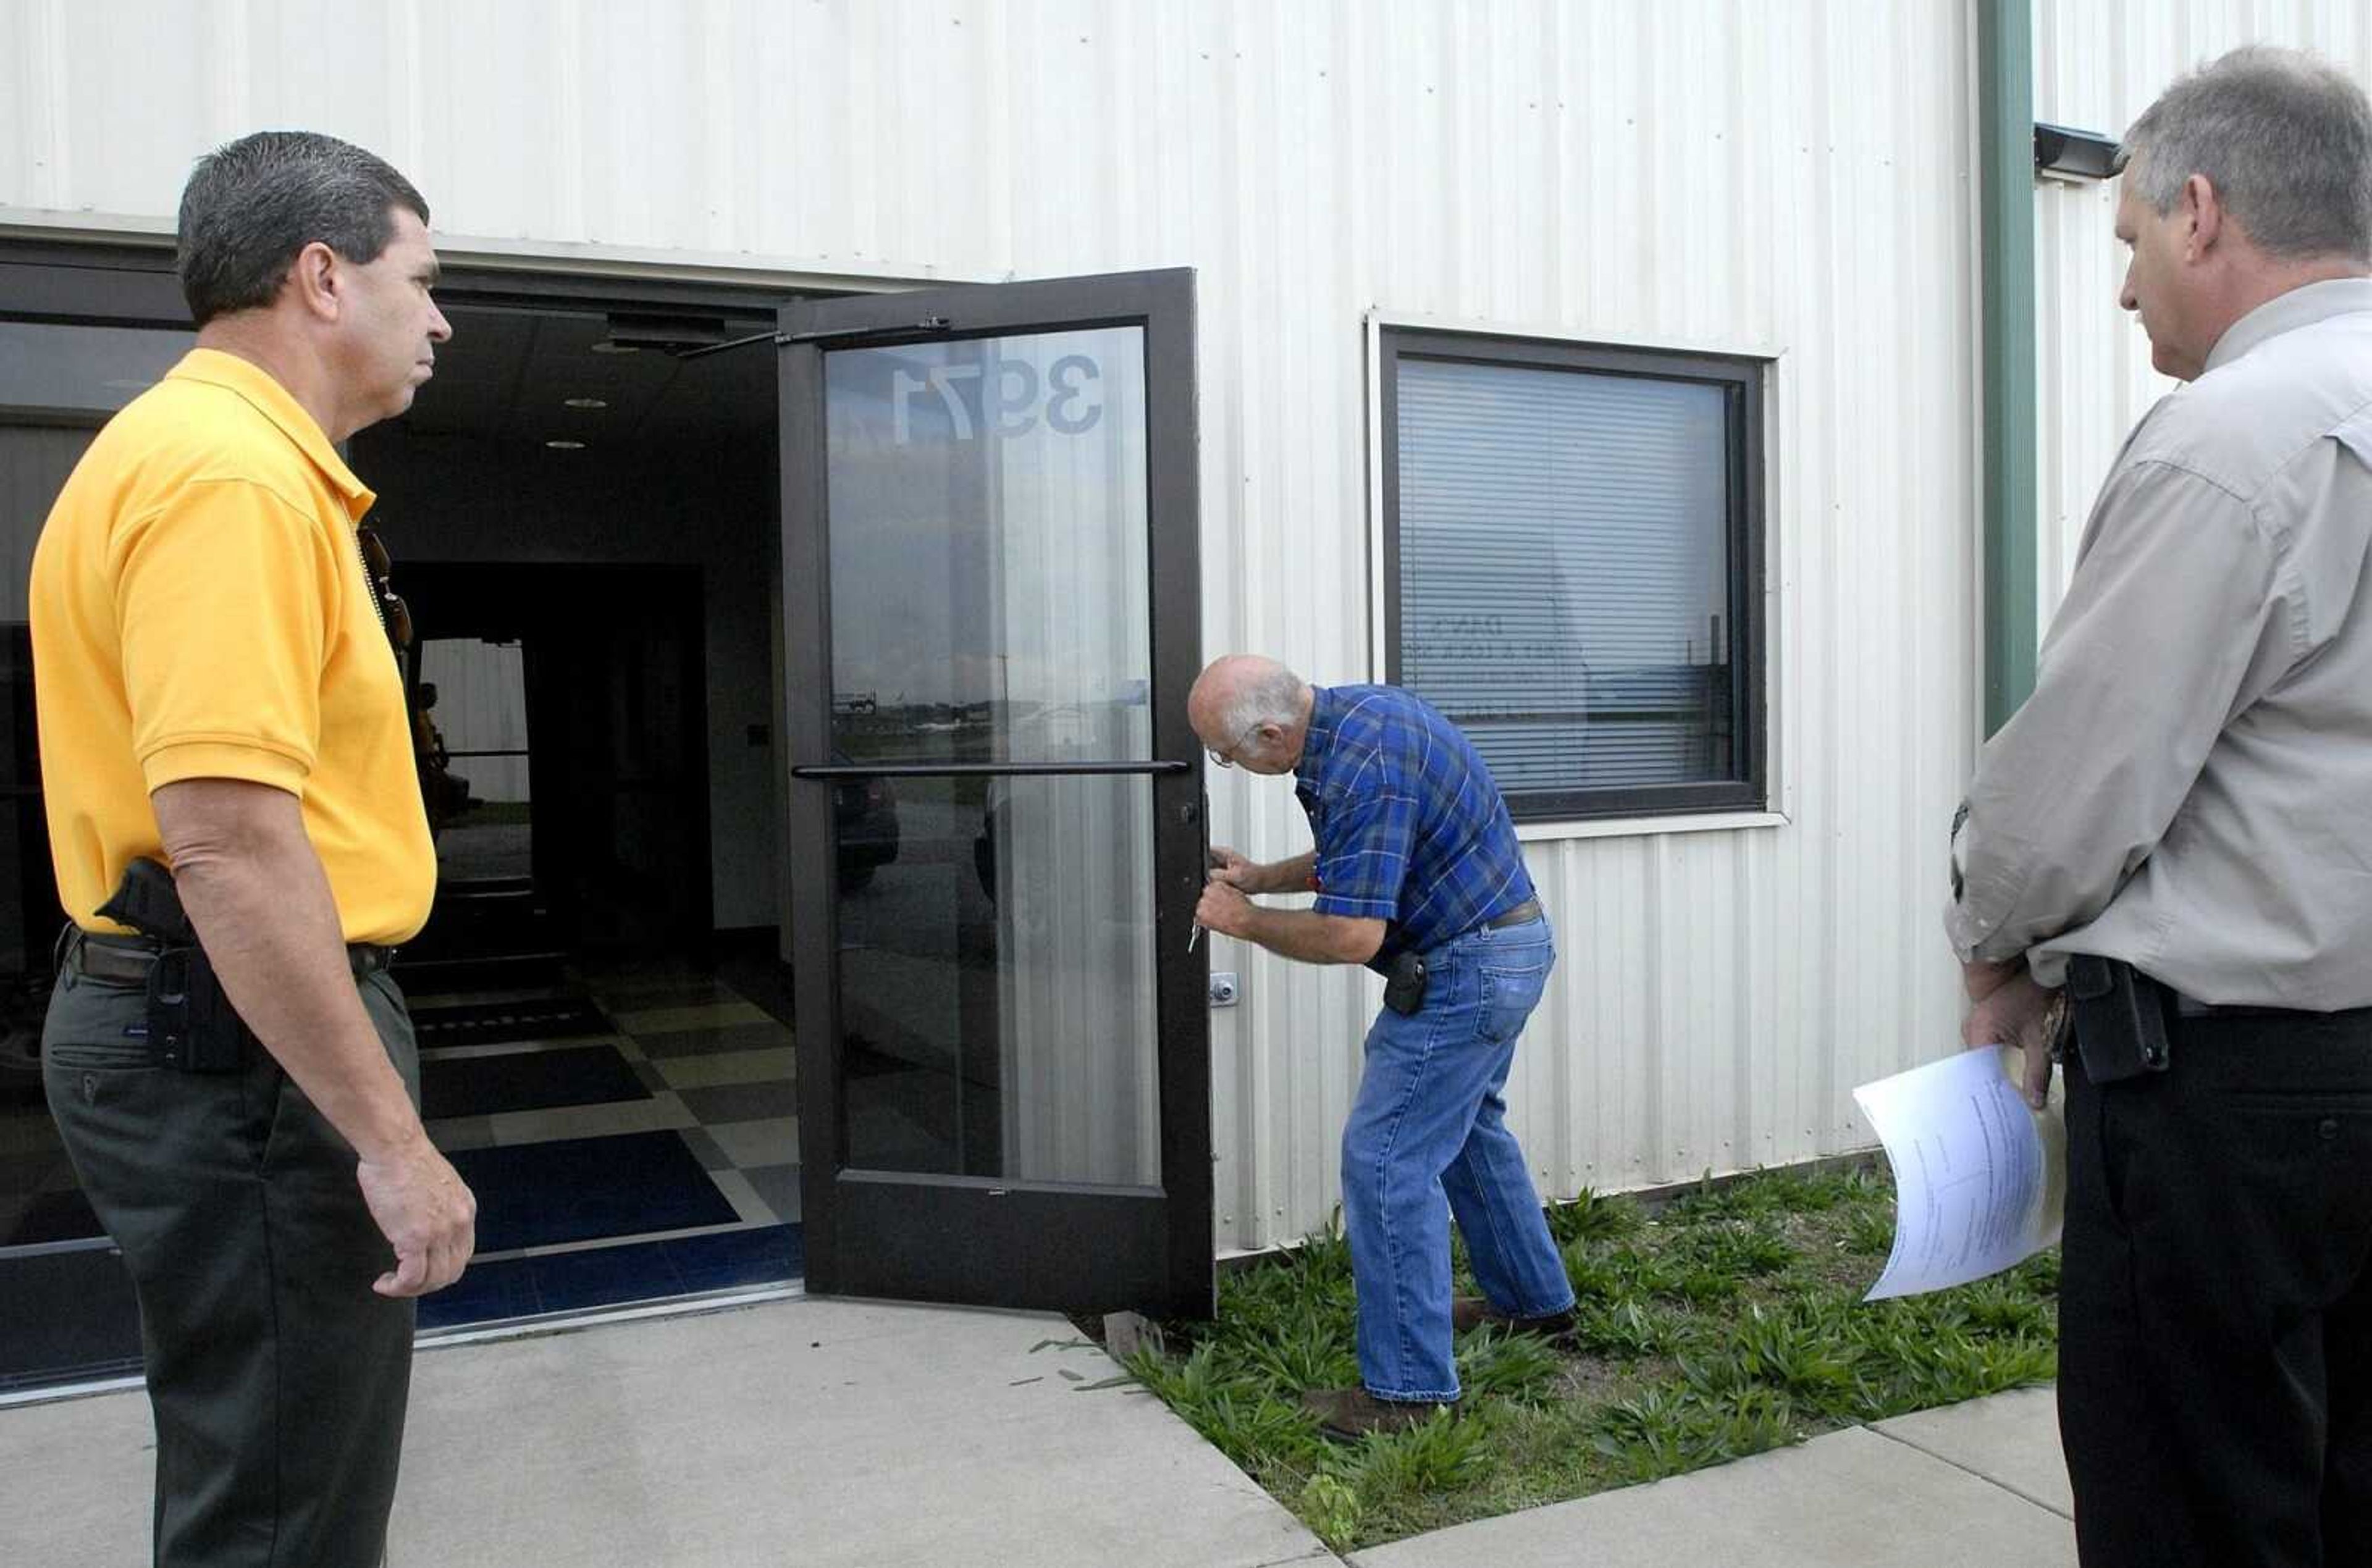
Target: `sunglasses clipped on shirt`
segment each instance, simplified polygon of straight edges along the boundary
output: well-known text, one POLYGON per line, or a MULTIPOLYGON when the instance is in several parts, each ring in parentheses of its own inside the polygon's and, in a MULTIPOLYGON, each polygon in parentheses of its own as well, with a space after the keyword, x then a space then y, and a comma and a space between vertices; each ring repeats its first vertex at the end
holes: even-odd
POLYGON ((374 528, 366 526, 357 528, 357 540, 370 582, 378 612, 390 642, 400 651, 410 649, 414 635, 412 619, 404 600, 393 590, 390 581, 391 559, 382 540, 374 528))

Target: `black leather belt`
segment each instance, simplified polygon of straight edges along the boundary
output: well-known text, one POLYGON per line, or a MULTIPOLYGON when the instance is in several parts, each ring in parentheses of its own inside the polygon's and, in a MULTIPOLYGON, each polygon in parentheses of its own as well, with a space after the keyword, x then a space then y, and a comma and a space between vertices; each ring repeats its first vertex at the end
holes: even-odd
POLYGON ((1484 929, 1498 929, 1524 923, 1541 918, 1543 912, 1542 908, 1537 898, 1530 899, 1484 922, 1484 929))
MULTIPOLYGON (((2178 1015, 2185 1018, 2212 1017, 2250 1018, 2274 1021, 2289 1020, 2301 1021, 2322 1019, 2343 1015, 2321 1014, 2309 1011, 2255 1005, 2223 1005, 2205 1003, 2166 988, 2173 998, 2178 1015)), ((2372 1013, 2372 1009, 2357 1009, 2358 1013, 2372 1013)))
MULTIPOLYGON (((119 983, 145 983, 162 946, 149 939, 79 932, 68 941, 64 966, 87 977, 119 983)), ((346 947, 351 970, 359 978, 390 967, 397 949, 374 944, 353 944, 346 947)))

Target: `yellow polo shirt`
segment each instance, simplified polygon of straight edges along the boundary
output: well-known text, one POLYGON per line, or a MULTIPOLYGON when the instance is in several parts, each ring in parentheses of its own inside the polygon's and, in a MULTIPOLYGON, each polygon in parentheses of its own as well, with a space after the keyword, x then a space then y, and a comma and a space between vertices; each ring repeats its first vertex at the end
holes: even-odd
POLYGON ((134 857, 163 858, 150 792, 192 777, 248 780, 297 795, 307 832, 324 866, 348 942, 402 943, 427 919, 436 866, 419 788, 402 681, 360 554, 355 528, 374 500, 297 401, 262 368, 227 353, 199 348, 107 424, 61 491, 34 552, 29 604, 41 757, 57 883, 66 912, 87 930, 121 931, 96 914, 134 857))

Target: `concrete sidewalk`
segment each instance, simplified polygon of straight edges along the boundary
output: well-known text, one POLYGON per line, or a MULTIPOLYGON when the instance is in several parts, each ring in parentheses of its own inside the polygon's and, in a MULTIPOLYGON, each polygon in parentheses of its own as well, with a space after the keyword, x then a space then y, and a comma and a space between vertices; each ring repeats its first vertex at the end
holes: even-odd
MULTIPOLYGON (((1129 1386, 1097 1388, 1120 1369, 1061 1318, 804 1299, 706 1315, 615 1324, 529 1339, 428 1350, 420 1355, 390 1554, 391 1568, 727 1568, 1029 1564, 1035 1568, 1244 1568, 1335 1560, 1291 1515, 1148 1394, 1129 1386)), ((0 1563, 43 1568, 115 1568, 147 1561, 153 1444, 145 1397, 134 1391, 0 1411, 0 1470, 15 1505, 0 1510, 0 1563)))
POLYGON ((1763 1568, 2072 1568, 2076 1562, 2071 1501, 2058 1441, 2053 1390, 2019 1391, 1825 1435, 1804 1445, 1661 1481, 1447 1529, 1352 1555, 1355 1568, 1725 1568, 1750 1562, 1763 1568))
MULTIPOLYGON (((797 1301, 430 1351, 420 1356, 390 1560, 395 1568, 769 1568, 775 1564, 1049 1568, 1260 1568, 1339 1561, 1282 1507, 1146 1393, 1115 1384, 1115 1365, 1057 1318, 838 1301, 797 1301)), ((1710 1470, 1434 1533, 1353 1554, 1355 1568, 1722 1568, 1749 1561, 1765 1568, 2056 1568, 2076 1562, 2052 1391, 2019 1392, 1837 1434, 1710 1470)), ((99 1568, 145 1561, 153 1453, 145 1399, 135 1391, 0 1411, 0 1470, 17 1506, 0 1510, 0 1563, 99 1568)))

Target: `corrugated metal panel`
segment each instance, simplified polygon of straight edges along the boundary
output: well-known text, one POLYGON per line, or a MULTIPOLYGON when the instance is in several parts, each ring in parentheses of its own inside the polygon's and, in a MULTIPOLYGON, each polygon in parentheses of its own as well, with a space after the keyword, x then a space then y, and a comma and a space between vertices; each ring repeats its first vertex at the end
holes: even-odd
MULTIPOLYGON (((496 644, 471 637, 424 641, 419 653, 421 679, 438 688, 433 717, 449 753, 525 752, 528 743, 524 650, 519 644, 496 644)), ((480 755, 455 755, 450 771, 467 780, 476 799, 491 802, 527 802, 532 798, 527 756, 480 755)))
MULTIPOLYGON (((745 258, 750 264, 923 276, 1053 275, 1186 263, 1201 270, 1205 645, 1268 649, 1324 681, 1372 675, 1364 323, 1372 313, 1771 352, 1769 608, 1774 787, 1786 827, 1541 842, 1531 851, 1565 954, 1508 1094, 1547 1189, 1630 1185, 1825 1153, 1865 1142, 1849 1086, 1950 1047, 1959 1005, 1937 927, 1942 831, 1971 759, 1974 679, 1973 40, 1961 3, 1482 0, 1189 0, 1156 6, 1071 0, 639 4, 26 0, 0 10, 15 134, 0 136, 0 205, 163 218, 196 148, 259 123, 309 123, 383 149, 429 192, 446 234, 745 258)), ((1336 1200, 1334 1142, 1354 1088, 1374 983, 1360 972, 1319 973, 1222 944, 1245 978, 1244 1005, 1213 1015, 1220 1246, 1261 1246, 1321 1224, 1336 1200)), ((1227 773, 1212 785, 1220 836, 1266 858, 1307 842, 1287 789, 1227 773)))
MULTIPOLYGON (((2073 567, 2076 550, 2099 483, 2133 424, 2176 383, 2152 371, 2147 337, 2116 304, 2127 256, 2112 235, 2116 182, 2064 184, 2045 180, 2037 183, 2041 621, 2046 627, 2073 567)), ((2036 118, 2119 136, 2177 76, 2233 47, 2258 41, 2315 50, 2363 82, 2372 83, 2372 15, 2356 0, 2038 0, 2034 17, 2036 118)))

